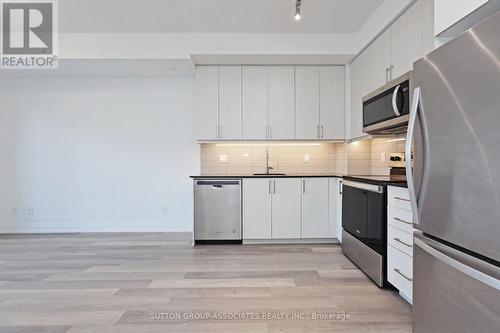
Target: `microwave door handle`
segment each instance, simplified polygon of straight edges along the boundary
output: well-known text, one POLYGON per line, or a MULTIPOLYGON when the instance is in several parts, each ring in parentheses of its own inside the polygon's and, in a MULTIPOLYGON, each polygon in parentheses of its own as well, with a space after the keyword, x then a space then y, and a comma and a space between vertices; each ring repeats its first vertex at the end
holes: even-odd
POLYGON ((420 96, 421 92, 420 87, 416 87, 413 94, 413 98, 408 126, 405 151, 405 160, 407 183, 410 196, 410 200, 414 223, 417 224, 419 223, 418 209, 417 196, 415 190, 412 168, 412 155, 411 151, 413 143, 413 138, 416 120, 420 102, 420 96))
POLYGON ((392 105, 394 113, 399 117, 401 115, 397 105, 397 97, 400 87, 400 85, 399 85, 394 89, 392 97, 392 105))

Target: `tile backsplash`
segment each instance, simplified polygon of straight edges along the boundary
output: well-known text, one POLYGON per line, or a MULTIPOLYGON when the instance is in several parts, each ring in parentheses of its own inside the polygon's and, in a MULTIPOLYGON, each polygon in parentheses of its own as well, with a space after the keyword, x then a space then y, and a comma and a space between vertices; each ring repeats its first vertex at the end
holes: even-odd
POLYGON ((356 141, 351 143, 347 144, 347 174, 358 174, 387 175, 390 173, 389 160, 389 153, 404 153, 405 151, 406 139, 405 141, 406 134, 400 134, 387 137, 378 137, 356 141))
POLYGON ((217 144, 209 143, 207 144, 201 144, 201 166, 202 174, 209 175, 219 175, 264 173, 266 170, 266 150, 269 150, 269 165, 275 168, 270 172, 276 172, 290 174, 308 174, 331 173, 341 173, 345 162, 344 143, 330 143, 243 143, 217 144), (344 154, 344 156, 337 156, 344 154))
POLYGON ((269 165, 275 168, 270 172, 292 174, 365 174, 384 175, 389 174, 390 170, 388 163, 389 153, 398 152, 404 152, 405 148, 404 134, 390 137, 366 139, 350 143, 306 142, 302 143, 294 142, 272 143, 206 143, 200 144, 201 166, 201 175, 246 175, 256 173, 264 173, 266 166, 266 150, 269 150, 269 165))

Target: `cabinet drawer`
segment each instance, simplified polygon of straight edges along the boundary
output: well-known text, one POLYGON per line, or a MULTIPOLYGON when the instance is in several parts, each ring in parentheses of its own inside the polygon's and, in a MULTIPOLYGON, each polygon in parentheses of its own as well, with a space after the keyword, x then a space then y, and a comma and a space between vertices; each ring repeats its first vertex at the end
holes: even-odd
POLYGON ((388 258, 387 259, 387 280, 395 287, 408 299, 412 302, 413 276, 413 258, 402 252, 390 245, 387 245, 388 258))
POLYGON ((413 224, 412 213, 406 210, 394 207, 388 206, 388 224, 393 226, 408 233, 413 234, 413 224))
POLYGON ((411 212, 411 206, 409 192, 407 188, 395 187, 388 187, 388 202, 389 206, 390 206, 406 210, 411 212))
POLYGON ((413 234, 410 234, 394 227, 389 225, 387 232, 388 244, 389 244, 410 256, 413 256, 413 234))

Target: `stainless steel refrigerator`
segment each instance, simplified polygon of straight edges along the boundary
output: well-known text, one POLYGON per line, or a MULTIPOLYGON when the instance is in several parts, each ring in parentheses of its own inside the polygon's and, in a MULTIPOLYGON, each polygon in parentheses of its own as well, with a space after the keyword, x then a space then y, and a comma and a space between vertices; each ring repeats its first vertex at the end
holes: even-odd
POLYGON ((500 332, 500 49, 500 11, 495 15, 414 63, 415 88, 413 95, 407 141, 407 176, 415 224, 414 255, 413 298, 414 332, 500 332), (413 171, 411 165, 411 147, 414 152, 413 171))

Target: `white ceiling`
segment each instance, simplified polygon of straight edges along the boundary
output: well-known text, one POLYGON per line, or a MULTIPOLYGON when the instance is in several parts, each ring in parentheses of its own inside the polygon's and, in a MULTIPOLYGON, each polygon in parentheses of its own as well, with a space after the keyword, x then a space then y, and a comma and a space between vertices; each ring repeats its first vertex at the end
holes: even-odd
POLYGON ((296 23, 293 19, 295 0, 84 0, 59 0, 59 30, 63 33, 191 33, 199 32, 216 33, 352 33, 357 31, 383 0, 302 0, 302 20, 296 23))

